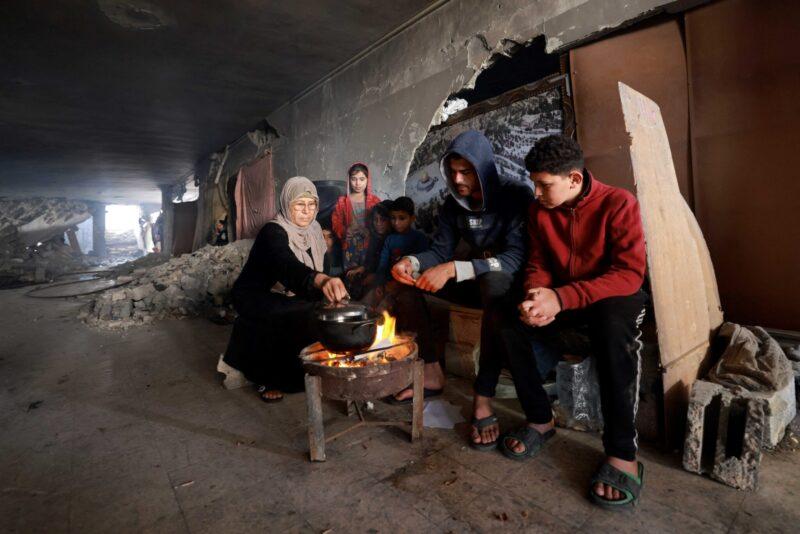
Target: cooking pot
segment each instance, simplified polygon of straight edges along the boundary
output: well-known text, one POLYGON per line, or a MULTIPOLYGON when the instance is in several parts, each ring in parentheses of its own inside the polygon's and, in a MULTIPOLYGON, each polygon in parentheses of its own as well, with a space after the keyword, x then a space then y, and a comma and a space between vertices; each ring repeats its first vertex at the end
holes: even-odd
POLYGON ((372 345, 374 341, 378 323, 382 316, 370 312, 364 305, 345 302, 334 304, 327 304, 317 307, 315 315, 315 324, 321 344, 329 351, 339 353, 350 353, 362 351, 372 345))

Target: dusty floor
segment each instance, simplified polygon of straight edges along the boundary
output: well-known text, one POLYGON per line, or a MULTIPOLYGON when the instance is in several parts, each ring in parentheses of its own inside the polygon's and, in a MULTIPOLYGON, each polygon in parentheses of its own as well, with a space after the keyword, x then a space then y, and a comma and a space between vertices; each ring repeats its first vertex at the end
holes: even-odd
MULTIPOLYGON (((305 396, 294 394, 278 405, 260 403, 251 390, 224 391, 214 368, 230 330, 202 320, 173 321, 120 333, 91 330, 75 320, 79 302, 27 298, 24 289, 0 291, 0 510, 0 530, 12 532, 317 532, 620 531, 795 532, 800 518, 800 452, 765 456, 758 493, 743 493, 679 469, 679 458, 647 447, 641 453, 647 469, 643 502, 634 514, 616 514, 593 508, 584 497, 588 478, 601 457, 598 436, 563 430, 536 460, 523 464, 507 461, 498 453, 477 453, 464 446, 465 427, 456 431, 427 429, 422 443, 411 446, 399 430, 375 428, 359 430, 329 445, 327 463, 313 465, 306 460, 305 396)), ((468 400, 466 385, 452 381, 447 398, 466 409, 468 400)), ((519 423, 516 401, 503 401, 503 426, 519 423)), ((343 423, 338 406, 325 406, 330 430, 343 423)), ((402 415, 406 408, 380 406, 382 415, 402 415)))

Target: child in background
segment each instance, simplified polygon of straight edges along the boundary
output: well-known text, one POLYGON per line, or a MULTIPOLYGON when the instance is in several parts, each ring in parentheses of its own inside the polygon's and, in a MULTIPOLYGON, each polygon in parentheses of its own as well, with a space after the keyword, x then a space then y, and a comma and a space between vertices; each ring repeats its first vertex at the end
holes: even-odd
POLYGON ((343 266, 346 276, 351 279, 357 275, 349 275, 347 272, 364 265, 370 239, 370 233, 366 224, 367 216, 373 207, 381 200, 371 193, 371 180, 367 166, 362 163, 355 163, 348 170, 348 193, 339 198, 331 217, 333 232, 341 243, 343 254, 343 266))
POLYGON ((391 269, 395 262, 407 255, 411 255, 427 250, 429 243, 427 236, 420 231, 412 228, 415 220, 415 207, 412 199, 404 196, 393 201, 390 210, 390 216, 393 232, 385 240, 376 272, 377 283, 383 286, 390 277, 391 269))
POLYGON ((323 227, 322 230, 326 245, 326 251, 324 259, 323 273, 333 277, 339 277, 343 273, 341 248, 338 244, 335 236, 332 230, 327 227, 323 227))

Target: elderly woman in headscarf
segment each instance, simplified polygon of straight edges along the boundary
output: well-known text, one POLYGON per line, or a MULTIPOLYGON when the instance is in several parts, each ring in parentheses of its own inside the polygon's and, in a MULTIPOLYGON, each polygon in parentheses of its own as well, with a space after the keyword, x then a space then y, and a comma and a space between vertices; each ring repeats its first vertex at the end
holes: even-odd
POLYGON ((288 180, 281 191, 279 214, 261 229, 232 292, 234 306, 238 314, 224 359, 227 364, 239 370, 252 382, 257 384, 262 400, 269 402, 281 400, 284 393, 303 390, 303 370, 298 354, 302 348, 316 341, 309 326, 311 311, 316 302, 324 298, 334 303, 348 295, 341 279, 327 276, 322 272, 326 246, 321 227, 315 219, 318 209, 319 201, 315 185, 306 177, 295 177, 288 180))

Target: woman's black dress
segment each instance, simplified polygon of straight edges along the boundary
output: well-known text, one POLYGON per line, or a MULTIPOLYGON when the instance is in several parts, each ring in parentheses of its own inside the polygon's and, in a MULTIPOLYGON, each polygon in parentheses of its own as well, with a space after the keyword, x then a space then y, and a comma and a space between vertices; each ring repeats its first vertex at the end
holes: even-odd
POLYGON ((300 262, 290 249, 286 231, 278 225, 269 223, 265 225, 258 234, 246 263, 232 290, 233 303, 238 314, 224 359, 226 363, 239 370, 253 383, 288 392, 303 390, 303 370, 298 356, 301 349, 316 341, 310 328, 311 310, 323 294, 312 286, 317 272, 300 262), (270 291, 277 281, 296 295, 292 297, 270 291))

